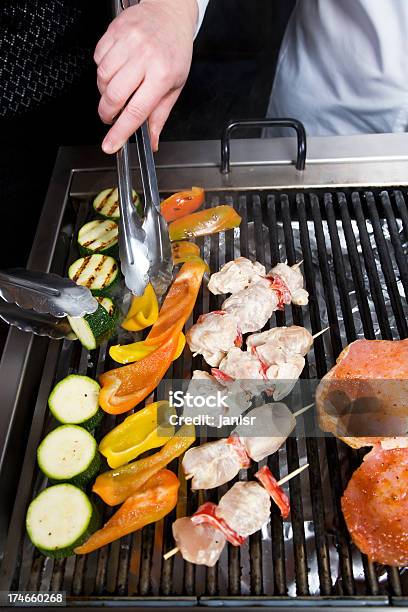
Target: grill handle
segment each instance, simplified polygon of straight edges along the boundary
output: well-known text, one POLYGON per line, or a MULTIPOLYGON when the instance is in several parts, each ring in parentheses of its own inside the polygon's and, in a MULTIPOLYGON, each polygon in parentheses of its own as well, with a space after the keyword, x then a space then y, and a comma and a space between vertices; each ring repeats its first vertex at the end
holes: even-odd
POLYGON ((230 140, 231 134, 235 129, 244 127, 248 128, 281 127, 293 128, 296 132, 297 136, 297 151, 296 170, 301 171, 305 170, 307 148, 306 141, 306 131, 304 125, 298 120, 290 118, 266 118, 262 119, 231 120, 224 127, 221 140, 221 166, 220 170, 222 174, 228 174, 230 171, 230 140))

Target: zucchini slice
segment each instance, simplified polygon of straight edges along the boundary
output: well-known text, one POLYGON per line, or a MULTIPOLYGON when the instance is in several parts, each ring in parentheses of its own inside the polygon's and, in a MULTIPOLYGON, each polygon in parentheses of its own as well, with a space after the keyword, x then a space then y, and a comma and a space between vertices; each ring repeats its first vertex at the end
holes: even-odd
POLYGON ((119 314, 118 310, 113 302, 110 298, 98 296, 99 305, 95 313, 85 315, 82 317, 67 317, 67 318, 72 329, 83 346, 89 350, 93 350, 104 341, 109 339, 114 332, 119 314))
POLYGON ((118 309, 112 299, 107 297, 99 296, 100 297, 96 297, 96 298, 99 303, 107 312, 109 316, 116 320, 118 319, 119 313, 118 309))
POLYGON ((82 255, 90 255, 96 253, 100 253, 106 255, 117 255, 118 251, 118 226, 113 220, 92 220, 80 228, 78 235, 78 247, 82 255))
POLYGON ((42 441, 37 450, 37 458, 40 469, 52 482, 57 483, 68 482, 79 487, 83 487, 96 476, 101 465, 101 460, 95 438, 83 428, 76 425, 61 425, 49 433, 42 441))
POLYGON ((98 383, 89 377, 80 375, 72 374, 60 381, 53 389, 48 400, 48 406, 55 419, 62 424, 72 424, 79 425, 88 430, 94 429, 101 421, 103 413, 99 406, 99 395, 100 387, 98 383))
POLYGON ((99 515, 87 495, 80 489, 70 484, 59 484, 43 490, 29 505, 26 518, 26 529, 31 542, 46 556, 57 558, 62 558, 72 555, 75 547, 81 545, 99 527, 99 515))
POLYGON ((68 277, 79 285, 84 286, 91 290, 93 295, 109 295, 119 279, 119 268, 115 259, 109 256, 102 254, 93 254, 81 258, 72 263, 68 271, 68 277))
MULTIPOLYGON (((118 197, 118 188, 109 188, 100 192, 95 198, 93 202, 93 208, 97 214, 106 219, 118 220, 120 217, 120 213, 118 197)), ((140 214, 142 214, 142 209, 140 199, 135 190, 132 190, 133 199, 135 206, 140 214)))

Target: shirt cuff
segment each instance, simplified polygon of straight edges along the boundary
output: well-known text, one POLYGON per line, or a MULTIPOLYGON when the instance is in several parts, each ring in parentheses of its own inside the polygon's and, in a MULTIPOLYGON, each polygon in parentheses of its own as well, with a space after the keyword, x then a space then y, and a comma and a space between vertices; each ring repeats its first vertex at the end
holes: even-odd
POLYGON ((199 11, 196 29, 194 38, 195 37, 196 37, 201 27, 202 23, 209 0, 196 0, 197 2, 198 7, 199 11))

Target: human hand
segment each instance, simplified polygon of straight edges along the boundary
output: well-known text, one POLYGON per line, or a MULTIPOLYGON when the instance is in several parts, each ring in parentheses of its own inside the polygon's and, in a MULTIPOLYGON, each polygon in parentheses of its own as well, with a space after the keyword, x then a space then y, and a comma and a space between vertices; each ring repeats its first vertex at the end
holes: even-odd
POLYGON ((191 64, 193 43, 198 14, 197 0, 142 0, 138 5, 129 7, 113 20, 96 47, 94 58, 97 65, 97 83, 101 96, 98 111, 103 122, 112 125, 102 144, 102 149, 107 153, 115 153, 141 124, 148 118, 153 150, 157 150, 160 133, 186 81, 191 64))

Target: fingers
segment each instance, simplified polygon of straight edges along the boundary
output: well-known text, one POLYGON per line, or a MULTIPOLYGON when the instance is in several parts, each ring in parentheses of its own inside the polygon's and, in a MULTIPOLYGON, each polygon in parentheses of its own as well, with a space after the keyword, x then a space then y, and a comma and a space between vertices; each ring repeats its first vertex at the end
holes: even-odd
POLYGON ((94 60, 97 65, 99 65, 103 58, 109 50, 113 45, 115 41, 113 36, 110 30, 108 29, 99 41, 95 49, 94 56, 94 60))
POLYGON ((167 119, 181 92, 181 87, 165 96, 159 104, 153 111, 149 117, 149 127, 153 151, 157 151, 158 147, 160 134, 167 119))
POLYGON ((150 115, 163 97, 163 91, 158 89, 154 81, 144 80, 140 87, 132 97, 106 136, 102 144, 102 148, 105 153, 111 154, 117 152, 125 142, 140 126, 150 115))
POLYGON ((122 67, 106 86, 104 90, 99 104, 98 111, 101 118, 105 123, 112 123, 113 119, 117 116, 124 107, 132 94, 139 88, 144 78, 144 74, 142 66, 129 63, 122 67))
POLYGON ((121 44, 115 43, 104 56, 98 65, 97 72, 97 84, 100 94, 104 94, 106 88, 111 81, 120 70, 128 62, 128 55, 125 48, 121 44))

